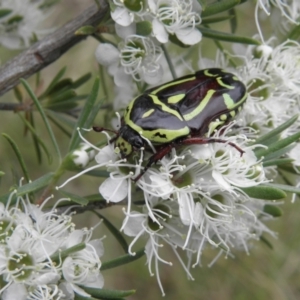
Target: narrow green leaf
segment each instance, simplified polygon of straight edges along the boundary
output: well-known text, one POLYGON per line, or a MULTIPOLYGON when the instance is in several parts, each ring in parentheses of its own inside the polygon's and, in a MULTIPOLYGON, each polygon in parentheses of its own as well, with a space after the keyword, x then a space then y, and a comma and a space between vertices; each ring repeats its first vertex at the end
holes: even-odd
POLYGON ((204 17, 210 16, 221 12, 227 11, 237 5, 240 4, 240 0, 227 0, 225 1, 215 2, 212 4, 207 6, 203 12, 202 10, 201 16, 204 17))
POLYGON ((92 76, 91 73, 86 73, 88 74, 85 74, 72 83, 72 89, 75 89, 79 87, 88 81, 91 77, 92 76))
POLYGON ((261 185, 252 187, 244 188, 239 188, 243 191, 249 196, 253 198, 267 200, 275 200, 282 199, 286 197, 286 193, 283 190, 276 187, 273 187, 273 183, 272 185, 268 185, 264 184, 265 185, 261 185))
POLYGON ((73 132, 72 138, 71 139, 69 148, 69 152, 76 149, 78 146, 80 142, 80 138, 77 131, 78 126, 80 128, 88 127, 91 125, 86 122, 90 114, 94 107, 95 102, 97 98, 100 83, 99 78, 96 78, 93 85, 91 93, 86 102, 83 108, 73 132))
POLYGON ((55 83, 52 87, 48 92, 47 97, 55 97, 62 93, 63 92, 67 90, 73 89, 72 88, 73 81, 69 78, 65 78, 55 83))
POLYGON ((118 298, 128 297, 129 296, 135 293, 135 290, 112 290, 102 289, 92 288, 84 286, 80 286, 80 287, 93 297, 95 297, 98 299, 109 299, 114 300, 118 298))
POLYGON ((16 155, 19 162, 21 168, 23 172, 23 174, 27 182, 29 182, 29 174, 27 170, 26 166, 20 151, 17 145, 11 137, 4 133, 2 133, 2 135, 9 143, 16 155))
POLYGON ((96 30, 94 26, 90 25, 86 25, 79 28, 79 29, 75 31, 75 35, 89 35, 94 34, 96 30))
POLYGON ((70 131, 69 131, 58 122, 53 116, 48 114, 48 110, 47 112, 47 115, 48 117, 51 121, 52 122, 58 127, 61 131, 62 132, 67 135, 68 138, 71 138, 72 134, 70 131))
POLYGON ((268 214, 274 217, 278 217, 282 216, 283 213, 281 209, 277 206, 267 204, 266 206, 265 204, 263 211, 268 214))
MULTIPOLYGON (((8 193, 0 196, 0 203, 2 203, 6 205, 7 202, 11 195, 11 192, 8 193)), ((13 196, 11 199, 10 204, 13 205, 17 202, 16 201, 17 198, 13 196)))
POLYGON ((198 28, 204 37, 220 40, 228 42, 233 42, 245 44, 254 45, 260 45, 261 43, 257 40, 244 36, 240 36, 228 33, 221 32, 199 26, 198 28))
POLYGON ((58 81, 59 83, 59 81, 63 76, 64 75, 66 70, 66 66, 62 68, 53 79, 50 83, 45 91, 40 97, 40 98, 44 98, 47 94, 48 96, 49 91, 51 91, 53 87, 54 86, 55 86, 58 81))
POLYGON ((12 11, 11 9, 7 9, 4 8, 0 9, 0 18, 2 18, 10 14, 12 11))
POLYGON ((41 177, 34 181, 17 188, 17 196, 21 196, 29 193, 37 191, 46 186, 50 183, 52 178, 54 174, 55 173, 51 172, 41 177))
MULTIPOLYGON (((36 155, 38 163, 41 164, 42 162, 42 155, 41 146, 37 137, 32 133, 31 132, 31 136, 33 141, 33 145, 36 152, 36 155)), ((29 113, 28 120, 29 118, 29 123, 33 129, 34 127, 35 129, 34 116, 34 115, 32 111, 30 111, 29 113)), ((22 114, 20 114, 19 115, 22 119, 22 114)), ((26 129, 28 129, 27 127, 26 129)))
POLYGON ((295 26, 294 26, 287 36, 284 40, 284 41, 288 40, 292 40, 299 41, 300 35, 300 24, 295 26))
POLYGON ((229 16, 233 17, 230 20, 231 33, 235 33, 235 32, 237 28, 237 19, 236 10, 233 8, 228 11, 229 16))
POLYGON ((4 176, 6 174, 2 171, 0 171, 0 177, 4 176))
POLYGON ((278 167, 280 170, 287 171, 285 172, 291 173, 295 175, 299 175, 300 171, 300 167, 295 166, 291 165, 281 165, 278 167))
POLYGON ((104 199, 100 193, 96 193, 98 194, 92 194, 84 197, 90 202, 94 202, 93 201, 97 202, 101 201, 100 202, 104 201, 107 206, 107 201, 104 199))
POLYGON ((18 23, 22 21, 24 18, 23 16, 19 15, 14 15, 14 16, 10 18, 10 19, 6 21, 8 25, 9 24, 18 23))
MULTIPOLYGON (((98 300, 96 298, 92 297, 85 297, 75 293, 75 295, 74 300, 98 300)), ((105 299, 100 299, 103 300, 105 299)))
POLYGON ((50 110, 45 110, 47 114, 48 117, 51 116, 51 121, 54 118, 61 122, 67 126, 71 129, 73 130, 77 123, 64 114, 59 112, 57 112, 50 110))
POLYGON ((266 167, 276 165, 289 164, 293 162, 294 160, 295 159, 287 158, 280 158, 276 159, 272 159, 264 161, 263 162, 263 166, 266 167))
POLYGON ((57 112, 64 112, 66 113, 71 110, 76 108, 78 105, 78 104, 77 100, 70 99, 61 103, 56 103, 52 105, 49 105, 47 108, 57 112))
MULTIPOLYGON (((91 111, 87 120, 86 121, 86 126, 89 127, 90 127, 92 123, 93 124, 94 121, 96 116, 99 112, 99 111, 101 108, 103 104, 105 98, 101 98, 103 99, 100 99, 99 103, 95 104, 93 109, 91 111)), ((107 143, 106 141, 105 144, 107 143)))
POLYGON ((269 241, 270 240, 267 240, 264 236, 260 236, 260 240, 268 247, 272 250, 273 250, 273 246, 272 245, 269 241))
POLYGON ((101 267, 101 271, 114 268, 125 264, 130 263, 142 257, 145 253, 145 249, 144 248, 136 252, 136 255, 133 256, 129 254, 124 255, 113 260, 106 262, 103 263, 101 267))
POLYGON ((21 119, 25 125, 26 127, 36 139, 36 140, 39 145, 44 151, 47 156, 49 164, 50 163, 52 162, 52 157, 48 149, 43 141, 39 136, 36 131, 34 127, 24 118, 22 114, 18 114, 18 115, 21 119))
POLYGON ((52 255, 51 258, 52 261, 59 262, 60 258, 63 260, 64 259, 71 254, 75 252, 81 251, 81 250, 85 249, 86 245, 85 243, 80 243, 76 245, 64 250, 60 250, 52 255))
POLYGON ((23 99, 23 96, 18 86, 17 86, 13 89, 14 93, 14 94, 19 103, 22 103, 23 99))
POLYGON ((224 15, 226 16, 213 17, 211 17, 203 19, 202 18, 201 25, 203 25, 209 24, 216 23, 232 19, 232 16, 224 15))
POLYGON ((52 6, 60 1, 61 0, 46 0, 42 2, 38 7, 38 8, 42 10, 45 9, 46 9, 52 6))
POLYGON ((273 152, 279 151, 293 143, 297 141, 300 137, 300 132, 298 132, 279 141, 270 145, 269 145, 267 149, 255 149, 254 152, 257 158, 266 157, 270 154, 275 153, 273 152))
POLYGON ((265 161, 266 159, 266 161, 280 158, 280 157, 284 156, 288 153, 293 149, 295 145, 292 144, 287 147, 282 148, 278 150, 268 154, 269 155, 264 156, 263 161, 265 161))
POLYGON ((81 197, 79 196, 65 191, 59 190, 59 192, 63 194, 65 196, 69 198, 74 202, 83 206, 86 206, 89 202, 88 200, 83 197, 81 197))
POLYGON ((57 94, 53 97, 49 97, 49 98, 48 102, 46 106, 48 109, 50 105, 51 107, 51 104, 65 101, 78 95, 76 93, 74 90, 72 90, 69 89, 57 94))
POLYGON ((23 79, 20 79, 21 82, 32 99, 34 101, 35 105, 40 113, 43 120, 46 126, 48 132, 50 136, 52 142, 54 146, 57 156, 58 157, 60 162, 61 162, 61 154, 57 143, 53 132, 49 123, 46 115, 39 101, 32 90, 31 89, 27 82, 23 79))
POLYGON ((288 128, 297 120, 299 115, 295 115, 287 121, 282 124, 276 128, 272 130, 271 131, 255 140, 255 142, 250 144, 250 145, 257 144, 268 144, 267 141, 277 135, 281 134, 284 130, 288 128))
POLYGON ((276 188, 289 193, 294 193, 298 195, 300 195, 300 187, 296 187, 289 185, 280 184, 272 183, 272 187, 274 186, 276 188))
POLYGON ((106 218, 99 213, 95 211, 93 211, 99 218, 103 219, 103 222, 108 229, 113 235, 120 244, 123 249, 126 254, 128 250, 128 245, 125 239, 119 230, 106 218))

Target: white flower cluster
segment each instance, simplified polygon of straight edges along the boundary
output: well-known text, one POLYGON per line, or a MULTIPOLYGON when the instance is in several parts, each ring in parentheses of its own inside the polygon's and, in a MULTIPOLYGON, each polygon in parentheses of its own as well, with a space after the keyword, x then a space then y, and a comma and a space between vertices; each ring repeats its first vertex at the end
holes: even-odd
POLYGON ((135 157, 130 157, 129 160, 122 159, 115 153, 113 143, 101 149, 97 149, 98 153, 95 157, 97 164, 68 180, 64 185, 71 180, 92 169, 105 166, 111 175, 99 186, 99 191, 107 201, 116 203, 127 199, 127 207, 124 211, 125 217, 121 230, 127 235, 134 238, 129 248, 129 253, 134 255, 132 248, 137 240, 143 236, 146 240, 146 253, 150 273, 152 274, 152 263, 153 263, 160 287, 163 293, 158 271, 158 261, 169 265, 173 263, 162 258, 159 253, 159 249, 165 245, 169 245, 173 249, 187 274, 192 278, 188 267, 199 265, 203 248, 210 246, 217 248, 220 254, 231 255, 232 248, 242 249, 247 252, 252 240, 257 240, 264 233, 274 234, 262 223, 273 217, 265 212, 266 201, 249 197, 242 188, 254 187, 262 183, 268 182, 261 162, 256 157, 253 151, 254 147, 246 146, 249 141, 245 135, 231 135, 233 123, 214 134, 213 138, 226 140, 225 144, 215 143, 204 145, 193 145, 176 152, 174 148, 171 155, 162 159, 157 165, 152 167, 134 184, 133 179, 140 174, 143 163, 147 162, 149 154, 143 151, 135 157), (186 262, 179 256, 178 249, 184 250, 189 258, 186 262), (135 200, 137 189, 144 202, 136 205, 135 200), (233 143, 245 151, 243 155, 233 146, 233 143))
POLYGON ((48 9, 43 7, 45 0, 0 0, 0 8, 1 12, 0 23, 0 45, 10 49, 20 49, 28 47, 37 38, 43 35, 50 31, 40 29, 42 23, 48 15, 48 9))
POLYGON ((115 23, 116 34, 124 40, 116 47, 110 43, 101 43, 96 50, 95 55, 98 62, 102 65, 108 67, 109 74, 114 77, 115 86, 125 88, 132 85, 132 78, 136 81, 142 81, 152 85, 162 82, 163 70, 159 61, 162 54, 162 50, 158 43, 164 44, 170 39, 176 39, 180 42, 186 45, 194 45, 201 41, 202 36, 200 32, 196 27, 201 21, 200 14, 201 8, 197 1, 189 0, 180 1, 176 0, 116 0, 111 3, 111 16, 115 23), (137 28, 142 24, 148 28, 144 34, 137 34, 137 28))
POLYGON ((101 262, 99 257, 103 254, 103 246, 101 240, 91 240, 92 230, 75 230, 71 216, 66 214, 58 215, 54 209, 44 212, 38 207, 30 203, 28 198, 17 197, 14 191, 9 198, 6 207, 0 202, 0 272, 2 285, 0 291, 1 299, 6 300, 16 299, 20 300, 51 299, 74 299, 75 293, 85 297, 89 296, 80 286, 94 287, 101 288, 103 284, 103 279, 100 270, 101 262), (83 242, 85 246, 81 251, 63 252, 83 242))
MULTIPOLYGON (((236 54, 229 57, 243 61, 238 70, 232 68, 231 71, 238 71, 242 82, 244 82, 248 91, 248 97, 237 119, 240 129, 245 128, 251 128, 251 131, 247 130, 247 135, 253 138, 257 138, 277 127, 295 115, 299 112, 300 104, 300 42, 289 40, 281 44, 276 44, 276 39, 272 38, 265 44, 258 46, 248 46, 247 48, 240 46, 234 46, 236 54)), ((213 61, 201 59, 199 63, 199 68, 220 67, 230 70, 227 59, 229 55, 219 52, 215 60, 213 61)), ((293 166, 300 166, 300 158, 299 143, 297 143, 292 150, 288 152, 289 156, 294 159, 293 166)), ((300 120, 299 119, 283 133, 281 137, 286 137, 300 131, 300 120)))

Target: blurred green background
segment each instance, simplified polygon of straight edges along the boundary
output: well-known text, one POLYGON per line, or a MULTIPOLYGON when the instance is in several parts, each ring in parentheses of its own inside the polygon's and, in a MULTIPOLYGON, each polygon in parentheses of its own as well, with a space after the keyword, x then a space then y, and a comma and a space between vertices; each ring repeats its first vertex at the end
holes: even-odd
MULTIPOLYGON (((269 227, 278 233, 278 239, 268 238, 274 246, 272 250, 262 243, 253 242, 249 255, 243 252, 234 252, 235 258, 227 258, 221 257, 211 268, 207 266, 217 254, 217 250, 206 247, 202 257, 202 267, 197 267, 191 271, 196 281, 188 281, 184 271, 179 264, 170 249, 162 249, 162 257, 175 263, 172 267, 160 264, 160 275, 166 294, 165 299, 204 299, 241 300, 264 299, 285 300, 300 299, 300 204, 299 200, 292 204, 290 199, 286 199, 281 207, 284 213, 282 217, 269 223, 269 227)), ((103 272, 105 280, 105 289, 136 289, 137 293, 128 299, 150 300, 162 298, 155 277, 150 277, 144 256, 134 263, 103 272)), ((87 72, 92 72, 95 76, 99 70, 94 57, 94 51, 97 45, 95 40, 88 38, 63 55, 60 59, 43 70, 41 76, 46 84, 50 81, 62 66, 67 65, 66 75, 74 80, 87 72)), ((0 111, 1 117, 0 125, 1 131, 12 137, 18 144, 29 170, 32 180, 58 167, 55 157, 50 166, 44 156, 42 164, 38 165, 30 135, 24 135, 22 120, 15 113, 6 111, 0 111)), ((9 188, 18 181, 22 173, 15 156, 6 140, 0 135, 0 169, 7 174, 1 178, 0 195, 7 193, 9 188)), ((92 0, 63 0, 57 7, 47 22, 58 27, 76 16, 93 2, 92 0)), ((65 190, 80 195, 94 194, 98 193, 99 179, 92 177, 82 177, 68 184, 65 190)), ((253 2, 249 2, 239 8, 238 33, 251 36, 255 31, 255 26, 253 18, 253 2)), ((116 241, 105 228, 102 224, 95 232, 95 237, 107 236, 104 240, 105 252, 102 260, 106 261, 124 254, 116 241)), ((119 228, 123 218, 122 207, 117 205, 101 212, 119 228)), ((86 213, 81 215, 75 216, 74 220, 78 227, 92 227, 100 220, 91 213, 86 213)), ((51 154, 55 152, 41 121, 36 113, 36 124, 40 124, 39 131, 51 154)), ((65 155, 69 140, 54 127, 56 136, 63 154, 65 155)), ((213 42, 203 39, 202 55, 212 57, 213 42)), ((3 63, 20 52, 10 51, 0 48, 0 57, 3 63)), ((0 98, 0 102, 15 102, 14 93, 10 92, 0 98)), ((95 143, 100 139, 100 135, 93 132, 87 135, 88 139, 95 143)), ((82 89, 82 93, 88 93, 94 80, 90 80, 82 89)), ((102 123, 103 113, 98 117, 97 122, 102 123)), ((143 243, 135 246, 134 250, 139 250, 143 243)), ((67 173, 64 178, 68 178, 73 173, 67 173)), ((223 31, 227 26, 220 25, 223 31)), ((34 78, 28 81, 33 84, 34 78)), ((225 47, 232 47, 228 43, 225 47)))

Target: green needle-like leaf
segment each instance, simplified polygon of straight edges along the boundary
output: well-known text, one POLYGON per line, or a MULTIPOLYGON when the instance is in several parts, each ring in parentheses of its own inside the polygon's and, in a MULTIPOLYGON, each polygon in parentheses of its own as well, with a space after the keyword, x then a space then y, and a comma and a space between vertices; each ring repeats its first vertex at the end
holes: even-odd
POLYGON ((84 198, 79 196, 65 191, 59 190, 61 194, 62 193, 65 196, 69 198, 74 202, 83 206, 87 205, 89 202, 88 200, 84 198))
POLYGON ((299 187, 295 187, 290 185, 286 185, 282 184, 272 183, 272 187, 274 186, 276 188, 289 193, 294 193, 298 195, 300 195, 300 189, 299 187))
POLYGON ((4 8, 0 9, 0 18, 2 18, 10 14, 12 11, 11 9, 7 9, 4 8))
POLYGON ((21 196, 29 193, 37 191, 46 186, 50 183, 54 174, 54 173, 51 172, 41 177, 34 181, 29 183, 22 186, 17 189, 17 196, 21 196))
POLYGON ((292 40, 299 41, 300 35, 300 24, 298 25, 297 25, 292 29, 284 40, 284 41, 288 40, 292 40))
POLYGON ((89 73, 82 75, 82 76, 72 83, 72 89, 75 89, 79 87, 88 81, 91 77, 92 76, 91 73, 89 73))
POLYGON ((47 118, 45 113, 43 110, 42 106, 41 106, 39 101, 32 90, 31 89, 27 82, 23 79, 20 79, 21 82, 32 99, 34 101, 35 105, 40 113, 43 120, 45 124, 50 137, 55 149, 55 151, 60 162, 61 162, 61 154, 57 143, 53 132, 47 118))
POLYGON ((294 160, 295 159, 287 158, 279 158, 277 159, 273 159, 267 160, 263 162, 263 166, 266 167, 276 165, 276 166, 285 164, 289 164, 293 162, 294 160))
POLYGON ((135 290, 126 290, 128 291, 120 290, 112 290, 102 289, 92 288, 84 286, 79 286, 83 289, 89 294, 93 297, 95 297, 98 299, 107 299, 113 300, 125 297, 127 297, 135 293, 135 290))
POLYGON ((2 133, 2 136, 8 141, 16 155, 22 170, 25 178, 28 183, 29 181, 29 174, 27 170, 26 166, 20 151, 17 145, 11 137, 4 133, 2 133))
POLYGON ((244 36, 240 36, 228 33, 217 31, 207 28, 199 26, 198 28, 204 37, 220 40, 228 42, 232 42, 245 44, 254 45, 260 45, 261 43, 257 40, 244 36))
POLYGON ((134 261, 138 259, 144 255, 145 254, 145 250, 144 248, 140 250, 133 256, 128 254, 127 254, 116 259, 106 262, 103 263, 101 267, 101 271, 114 268, 120 266, 134 261))
POLYGON ((272 244, 268 241, 270 240, 267 240, 264 236, 260 236, 260 240, 268 247, 272 250, 273 248, 272 244))
POLYGON ((212 4, 207 6, 204 11, 202 11, 201 17, 205 17, 209 16, 222 12, 230 10, 230 9, 239 4, 240 4, 241 1, 239 0, 228 0, 224 1, 217 1, 212 4))
POLYGON ((269 204, 265 205, 263 211, 268 214, 274 217, 278 217, 282 216, 282 211, 279 207, 272 205, 267 205, 269 204))
POLYGON ((267 200, 275 200, 282 199, 286 197, 286 193, 283 190, 276 187, 273 187, 273 183, 272 185, 268 185, 264 184, 265 185, 261 185, 252 187, 244 188, 239 188, 243 191, 249 196, 253 198, 267 200))
POLYGON ((216 23, 232 19, 232 16, 231 15, 227 16, 226 15, 224 16, 216 17, 212 17, 206 18, 202 20, 201 25, 212 24, 212 23, 216 23))
POLYGON ((72 134, 72 133, 65 128, 51 115, 50 116, 47 110, 47 115, 50 120, 65 134, 66 134, 68 138, 71 138, 72 134))
POLYGON ((119 229, 118 229, 106 218, 97 212, 96 211, 93 211, 99 218, 103 219, 103 222, 105 225, 117 240, 120 244, 126 254, 128 251, 128 245, 125 239, 122 234, 121 234, 119 229))
POLYGON ((45 91, 40 97, 40 98, 44 98, 45 96, 49 94, 49 93, 53 88, 59 81, 63 76, 64 75, 66 70, 66 66, 62 68, 53 79, 46 90, 45 91))
MULTIPOLYGON (((285 153, 284 151, 281 151, 282 150, 286 147, 295 142, 300 138, 300 132, 299 132, 297 133, 296 133, 270 145, 269 145, 267 149, 258 149, 254 150, 254 152, 257 158, 266 157, 277 151, 280 151, 278 154, 285 153)), ((289 147, 288 149, 285 150, 289 150, 289 147)))
POLYGON ((96 78, 90 95, 86 101, 78 120, 75 128, 74 129, 69 148, 69 152, 76 149, 78 146, 80 142, 80 138, 77 131, 77 128, 81 128, 88 127, 91 125, 86 122, 91 112, 94 108, 94 105, 98 95, 99 86, 100 82, 99 78, 96 78))
POLYGON ((235 33, 235 32, 237 28, 237 19, 236 10, 233 8, 228 11, 229 15, 229 16, 233 17, 230 20, 231 33, 235 33))
POLYGON ((50 163, 52 162, 52 157, 47 148, 45 144, 41 138, 40 138, 35 129, 23 116, 22 114, 18 114, 18 115, 24 123, 26 127, 31 133, 35 138, 39 146, 43 149, 47 156, 49 164, 50 163))
POLYGON ((250 144, 250 145, 257 144, 262 144, 266 145, 270 144, 268 142, 269 140, 274 138, 274 136, 280 135, 284 130, 288 128, 298 119, 298 115, 295 115, 287 121, 282 124, 276 128, 272 130, 271 131, 255 140, 255 142, 250 144))
POLYGON ((56 262, 60 262, 59 261, 61 257, 62 260, 71 254, 75 252, 81 251, 81 250, 85 249, 86 245, 85 243, 80 243, 76 245, 64 250, 60 251, 60 250, 56 253, 55 253, 51 256, 51 260, 56 262))

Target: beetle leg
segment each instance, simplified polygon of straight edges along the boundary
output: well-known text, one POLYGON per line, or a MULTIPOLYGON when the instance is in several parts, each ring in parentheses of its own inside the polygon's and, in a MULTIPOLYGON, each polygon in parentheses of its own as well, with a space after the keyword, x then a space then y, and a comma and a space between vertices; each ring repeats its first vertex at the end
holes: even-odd
POLYGON ((99 132, 106 131, 111 132, 117 135, 118 133, 118 132, 113 130, 101 127, 95 126, 92 127, 95 132, 99 132))
POLYGON ((191 138, 187 138, 180 141, 177 145, 186 145, 199 144, 218 143, 226 143, 231 146, 235 148, 240 154, 241 157, 245 151, 243 151, 240 147, 233 143, 226 140, 215 138, 211 138, 193 137, 189 137, 191 138))
POLYGON ((144 168, 137 177, 132 180, 135 182, 137 182, 146 172, 152 165, 156 163, 160 160, 166 155, 171 152, 171 151, 175 144, 171 143, 167 145, 164 145, 166 146, 160 148, 157 152, 150 157, 145 167, 144 168))

